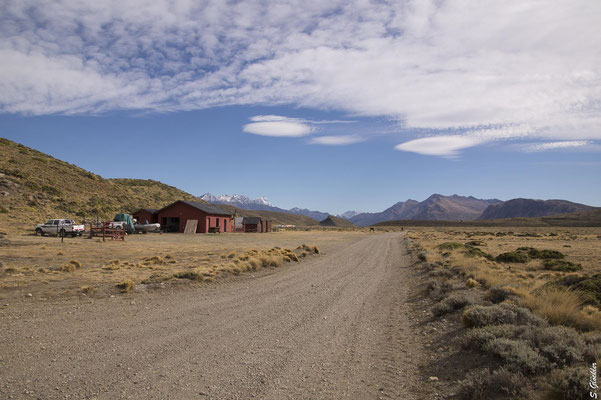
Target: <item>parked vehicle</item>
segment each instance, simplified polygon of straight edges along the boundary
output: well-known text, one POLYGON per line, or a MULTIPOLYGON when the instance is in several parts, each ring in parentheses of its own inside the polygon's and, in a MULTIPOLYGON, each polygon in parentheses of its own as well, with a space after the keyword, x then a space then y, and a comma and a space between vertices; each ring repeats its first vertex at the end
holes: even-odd
POLYGON ((36 235, 56 235, 65 236, 69 235, 73 237, 81 236, 85 229, 84 225, 78 224, 74 221, 70 219, 52 219, 47 222, 43 224, 36 225, 35 230, 36 235))
POLYGON ((126 233, 131 234, 135 233, 136 228, 135 228, 133 220, 130 214, 116 214, 112 222, 110 222, 109 227, 114 228, 118 228, 125 229, 126 233))
POLYGON ((148 223, 148 221, 147 220, 144 224, 135 222, 134 225, 136 233, 141 233, 145 234, 148 232, 159 232, 160 230, 160 226, 162 226, 158 223, 148 223))

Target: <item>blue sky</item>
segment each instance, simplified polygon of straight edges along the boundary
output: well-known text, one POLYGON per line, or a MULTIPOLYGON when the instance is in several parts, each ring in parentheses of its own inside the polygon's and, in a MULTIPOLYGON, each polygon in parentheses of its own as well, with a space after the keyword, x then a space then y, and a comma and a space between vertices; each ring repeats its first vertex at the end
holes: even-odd
POLYGON ((256 1, 226 3, 218 1, 146 1, 122 2, 6 0, 0 14, 0 134, 106 177, 152 178, 200 195, 206 192, 266 196, 276 205, 285 208, 297 206, 337 213, 349 210, 378 211, 407 198, 422 200, 433 193, 473 195, 482 198, 560 198, 601 206, 601 70, 600 2, 589 1, 556 1, 551 9, 539 1, 474 2, 256 1))

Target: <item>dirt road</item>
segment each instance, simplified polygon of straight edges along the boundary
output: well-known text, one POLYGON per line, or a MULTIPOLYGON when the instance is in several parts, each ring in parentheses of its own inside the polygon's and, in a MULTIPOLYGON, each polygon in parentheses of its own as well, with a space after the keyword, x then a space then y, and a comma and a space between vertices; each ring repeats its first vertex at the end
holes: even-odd
POLYGON ((401 234, 379 234, 352 241, 316 258, 251 278, 247 276, 231 282, 166 293, 162 291, 121 297, 61 303, 31 303, 26 307, 4 307, 0 314, 0 398, 90 398, 261 399, 376 399, 381 398, 412 399, 420 383, 417 368, 421 352, 420 336, 412 326, 408 295, 412 282, 410 262, 401 234))

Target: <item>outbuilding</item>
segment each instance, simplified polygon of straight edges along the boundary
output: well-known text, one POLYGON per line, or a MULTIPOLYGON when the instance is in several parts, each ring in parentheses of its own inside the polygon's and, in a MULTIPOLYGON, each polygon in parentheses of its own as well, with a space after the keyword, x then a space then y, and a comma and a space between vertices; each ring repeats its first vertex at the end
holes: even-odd
POLYGON ((257 232, 258 233, 262 232, 262 222, 260 217, 245 217, 243 221, 244 231, 244 232, 249 233, 257 232))
POLYGON ((191 226, 196 225, 195 233, 224 232, 232 232, 231 213, 215 205, 201 202, 179 200, 163 208, 157 212, 158 216, 158 220, 165 232, 184 232, 188 221, 191 221, 191 226))
POLYGON ((140 223, 144 223, 147 221, 150 223, 158 223, 158 210, 154 209, 146 208, 142 209, 140 209, 132 213, 132 217, 136 219, 140 223))
POLYGON ((272 228, 272 222, 268 220, 264 220, 259 217, 245 217, 243 220, 244 233, 245 232, 251 233, 254 232, 258 233, 271 232, 272 228))

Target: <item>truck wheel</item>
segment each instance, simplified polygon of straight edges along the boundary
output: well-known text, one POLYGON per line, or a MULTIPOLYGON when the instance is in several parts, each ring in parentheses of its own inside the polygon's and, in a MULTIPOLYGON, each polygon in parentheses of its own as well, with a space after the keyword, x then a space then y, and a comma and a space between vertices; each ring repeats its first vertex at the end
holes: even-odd
POLYGON ((36 236, 39 235, 39 236, 43 236, 43 232, 41 228, 36 228, 35 231, 36 236))
POLYGON ((77 237, 77 233, 75 232, 74 232, 70 235, 74 238, 77 237))

